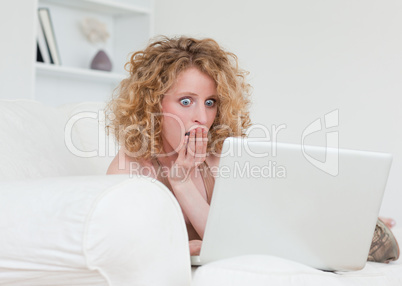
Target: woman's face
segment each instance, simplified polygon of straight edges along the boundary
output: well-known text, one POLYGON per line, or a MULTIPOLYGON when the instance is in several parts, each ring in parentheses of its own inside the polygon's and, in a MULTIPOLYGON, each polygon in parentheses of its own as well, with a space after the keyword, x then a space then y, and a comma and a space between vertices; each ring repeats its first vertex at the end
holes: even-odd
POLYGON ((218 97, 215 82, 211 77, 195 68, 191 67, 180 73, 172 87, 166 92, 162 100, 163 123, 162 130, 163 147, 165 152, 168 153, 179 147, 183 139, 186 132, 195 128, 200 127, 209 130, 215 119, 217 112, 218 97))

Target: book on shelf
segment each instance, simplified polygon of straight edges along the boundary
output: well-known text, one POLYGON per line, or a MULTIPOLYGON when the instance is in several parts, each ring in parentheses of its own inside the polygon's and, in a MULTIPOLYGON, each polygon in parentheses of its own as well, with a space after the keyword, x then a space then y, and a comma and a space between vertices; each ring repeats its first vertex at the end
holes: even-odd
MULTIPOLYGON (((46 52, 43 52, 43 49, 47 50, 49 57, 49 63, 52 63, 56 65, 61 65, 60 55, 57 46, 55 34, 50 15, 50 12, 48 8, 38 8, 38 18, 40 23, 40 27, 44 37, 46 45, 46 49, 44 46, 42 49, 43 43, 42 41, 42 47, 38 39, 39 47, 41 50, 43 57, 43 53, 46 54, 46 52)), ((40 30, 38 27, 38 38, 40 37, 40 30)), ((45 58, 44 61, 45 63, 45 58)))
POLYGON ((39 62, 43 62, 49 64, 51 63, 49 50, 47 45, 46 41, 41 24, 40 25, 39 15, 37 18, 37 37, 36 35, 37 43, 37 61, 39 62), (41 60, 38 59, 40 58, 41 60))
POLYGON ((39 47, 39 44, 37 43, 36 57, 36 61, 39 62, 44 62, 42 54, 39 47))

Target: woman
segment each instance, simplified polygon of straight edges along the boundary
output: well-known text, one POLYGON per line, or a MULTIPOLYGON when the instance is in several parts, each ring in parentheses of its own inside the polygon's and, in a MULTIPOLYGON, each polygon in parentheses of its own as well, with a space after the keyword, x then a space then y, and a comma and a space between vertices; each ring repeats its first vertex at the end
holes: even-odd
POLYGON ((163 38, 152 43, 143 51, 134 53, 126 66, 131 76, 121 82, 117 96, 108 105, 114 117, 109 126, 117 136, 122 147, 108 169, 108 174, 126 173, 148 175, 161 181, 173 192, 183 211, 190 241, 190 251, 192 255, 199 252, 205 228, 214 182, 214 175, 211 170, 216 170, 219 163, 219 155, 224 139, 230 136, 244 136, 247 128, 251 125, 248 111, 250 91, 250 87, 245 80, 246 72, 238 67, 237 58, 234 54, 225 51, 212 39, 199 40, 185 37, 173 39, 163 38))
MULTIPOLYGON (((134 53, 126 66, 131 76, 122 81, 116 97, 110 103, 108 107, 113 116, 109 126, 115 134, 122 147, 108 169, 108 174, 119 174, 123 173, 147 175, 159 180, 171 190, 179 202, 185 218, 190 244, 190 254, 194 255, 199 253, 207 219, 214 183, 214 175, 212 171, 217 169, 219 162, 219 155, 224 139, 230 136, 244 136, 247 128, 251 125, 248 110, 249 105, 250 87, 245 80, 246 72, 238 67, 237 57, 233 54, 225 51, 212 39, 199 40, 183 37, 174 39, 163 38, 150 44, 145 50, 134 53)), ((379 219, 368 260, 386 262, 399 257, 399 250, 390 230, 379 219)), ((390 228, 394 222, 389 219, 383 219, 390 228)))

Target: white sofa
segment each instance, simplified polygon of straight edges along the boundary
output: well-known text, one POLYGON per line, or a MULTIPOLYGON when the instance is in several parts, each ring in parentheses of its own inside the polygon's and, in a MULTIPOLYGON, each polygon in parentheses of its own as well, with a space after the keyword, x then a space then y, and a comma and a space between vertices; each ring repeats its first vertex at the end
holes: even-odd
MULTIPOLYGON (((48 107, 36 102, 23 100, 18 101, 0 101, 0 281, 0 285, 122 285, 189 285, 191 281, 191 270, 186 229, 181 210, 173 195, 159 182, 155 182, 146 177, 112 176, 104 175, 113 156, 97 156, 90 158, 80 158, 69 151, 64 135, 72 139, 72 152, 89 151, 82 156, 92 156, 92 151, 104 152, 98 136, 98 111, 104 105, 95 103, 85 103, 55 108, 48 107)), ((101 128, 100 136, 105 138, 101 128)))
MULTIPOLYGON (((168 189, 160 183, 147 177, 113 176, 104 175, 108 165, 116 151, 115 144, 104 135, 102 116, 97 112, 103 108, 102 103, 82 103, 53 108, 34 101, 19 100, 15 101, 0 101, 0 285, 118 285, 197 285, 219 286, 234 285, 402 285, 402 263, 398 261, 388 264, 368 263, 362 271, 339 273, 323 272, 298 263, 271 256, 245 256, 222 260, 197 268, 191 268, 185 223, 179 205, 168 189)), ((402 228, 396 228, 393 233, 402 241, 402 228)))

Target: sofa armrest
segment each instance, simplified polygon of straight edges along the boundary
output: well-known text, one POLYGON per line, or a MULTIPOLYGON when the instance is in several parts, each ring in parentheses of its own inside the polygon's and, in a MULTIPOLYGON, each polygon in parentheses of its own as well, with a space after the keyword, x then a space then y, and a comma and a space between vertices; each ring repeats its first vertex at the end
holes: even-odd
POLYGON ((129 178, 125 175, 103 176, 62 177, 12 182, 0 182, 0 281, 12 283, 16 285, 73 285, 77 284, 116 285, 190 285, 191 273, 188 240, 185 223, 180 207, 172 194, 163 184, 148 177, 129 178))

